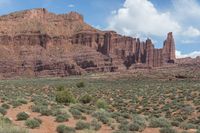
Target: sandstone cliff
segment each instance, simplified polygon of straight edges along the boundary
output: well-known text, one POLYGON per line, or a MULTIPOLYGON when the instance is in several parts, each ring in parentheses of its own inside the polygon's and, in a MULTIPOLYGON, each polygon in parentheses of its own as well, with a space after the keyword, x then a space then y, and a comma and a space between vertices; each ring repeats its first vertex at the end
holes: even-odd
POLYGON ((175 62, 175 46, 172 33, 169 33, 162 49, 155 49, 150 39, 145 42, 141 42, 138 38, 134 38, 120 35, 113 31, 101 31, 92 27, 84 22, 83 16, 75 12, 71 12, 67 14, 63 14, 59 15, 49 12, 45 9, 32 9, 13 13, 6 15, 0 17, 0 77, 31 76, 63 76, 81 74, 87 72, 106 72, 119 71, 120 69, 135 68, 147 68, 158 67, 175 62))

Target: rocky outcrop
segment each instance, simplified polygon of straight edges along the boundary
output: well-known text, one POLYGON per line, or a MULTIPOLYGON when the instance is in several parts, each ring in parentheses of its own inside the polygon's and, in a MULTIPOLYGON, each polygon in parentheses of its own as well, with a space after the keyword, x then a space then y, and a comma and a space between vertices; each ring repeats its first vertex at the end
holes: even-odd
POLYGON ((175 62, 175 46, 172 33, 169 33, 162 49, 155 49, 150 39, 147 39, 145 43, 139 40, 141 39, 120 35, 113 31, 101 31, 92 27, 84 22, 83 16, 75 12, 71 12, 66 14, 57 15, 49 12, 45 9, 32 9, 13 13, 6 15, 0 17, 0 77, 31 76, 60 76, 77 75, 88 72, 110 72, 124 70, 134 68, 145 68, 160 67, 175 62))
POLYGON ((143 64, 143 66, 150 67, 160 67, 164 65, 165 64, 175 63, 175 45, 172 33, 168 33, 167 39, 164 41, 164 45, 163 49, 155 49, 150 39, 149 40, 148 38, 146 42, 141 42, 138 38, 134 38, 120 35, 115 32, 111 31, 108 31, 103 33, 87 31, 83 31, 76 34, 72 37, 72 44, 77 45, 81 45, 88 46, 109 57, 113 60, 120 59, 118 60, 123 60, 125 65, 127 68, 133 65, 143 64), (114 58, 112 57, 117 57, 118 58, 114 58))

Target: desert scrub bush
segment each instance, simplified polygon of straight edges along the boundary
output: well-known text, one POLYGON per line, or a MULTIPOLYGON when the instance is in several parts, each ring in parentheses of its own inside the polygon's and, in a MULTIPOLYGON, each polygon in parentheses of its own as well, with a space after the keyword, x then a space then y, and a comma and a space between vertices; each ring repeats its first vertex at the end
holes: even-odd
POLYGON ((177 127, 179 127, 180 123, 179 121, 171 121, 171 125, 177 127))
POLYGON ((33 112, 41 113, 41 115, 47 116, 52 115, 52 110, 49 109, 48 106, 38 104, 36 105, 31 106, 32 113, 33 112))
POLYGON ((180 128, 185 129, 183 130, 193 129, 197 129, 198 127, 198 125, 190 123, 183 122, 185 123, 180 124, 180 128))
POLYGON ((24 112, 21 112, 16 115, 18 116, 16 116, 18 121, 25 120, 26 120, 30 117, 29 116, 28 114, 24 112))
POLYGON ((56 122, 63 122, 68 121, 70 117, 69 114, 65 113, 64 114, 60 114, 56 116, 56 122))
POLYGON ((94 107, 89 105, 83 104, 85 105, 81 104, 76 104, 70 107, 78 110, 83 113, 90 114, 91 114, 97 109, 94 107))
POLYGON ((92 120, 90 126, 91 124, 91 129, 96 130, 94 131, 98 131, 101 127, 101 123, 97 121, 99 120, 96 119, 94 119, 92 120))
POLYGON ((82 118, 82 114, 79 110, 74 108, 70 108, 69 111, 75 119, 81 119, 82 118))
POLYGON ((90 124, 81 120, 77 122, 76 125, 76 129, 78 130, 89 129, 90 128, 90 124))
POLYGON ((10 103, 13 107, 14 108, 21 106, 23 104, 27 104, 27 101, 23 99, 19 99, 15 100, 10 102, 10 103))
POLYGON ((169 127, 172 125, 164 118, 151 118, 150 120, 149 127, 155 128, 162 127, 169 127))
POLYGON ((121 123, 120 124, 118 127, 118 128, 120 131, 124 131, 128 132, 130 128, 128 122, 129 121, 125 121, 121 123))
POLYGON ((5 108, 1 107, 0 108, 0 114, 5 115, 6 115, 7 112, 5 108))
POLYGON ((0 124, 11 124, 12 122, 9 118, 1 116, 0 117, 0 124))
POLYGON ((38 120, 34 119, 29 119, 25 121, 25 125, 29 128, 33 129, 41 126, 39 125, 41 124, 38 120))
POLYGON ((137 129, 137 125, 138 126, 138 130, 133 130, 131 131, 140 131, 140 132, 144 130, 146 127, 146 122, 145 118, 139 115, 133 115, 132 119, 133 117, 133 123, 131 123, 135 125, 132 125, 133 129, 134 129, 135 126, 135 129, 137 129))
POLYGON ((64 125, 61 125, 57 126, 57 130, 56 128, 57 133, 75 133, 77 131, 75 129, 64 125))
POLYGON ((7 104, 5 103, 0 106, 5 109, 9 109, 11 107, 7 104))
POLYGON ((12 125, 10 120, 9 119, 4 117, 0 117, 0 133, 28 133, 28 130, 22 128, 12 125))
POLYGON ((94 117, 98 120, 102 122, 104 124, 108 124, 109 122, 110 114, 107 112, 103 110, 100 110, 95 112, 91 115, 94 117))
POLYGON ((52 109, 51 107, 52 116, 57 116, 64 113, 63 112, 61 109, 52 109))
POLYGON ((199 127, 196 132, 196 133, 200 133, 200 127, 199 127))
POLYGON ((64 91, 57 91, 56 94, 56 101, 59 103, 69 104, 70 103, 75 103, 75 98, 71 91, 67 90, 62 90, 64 91))
POLYGON ((75 85, 79 88, 84 88, 85 87, 85 83, 82 81, 79 82, 75 85))
POLYGON ((14 108, 18 107, 22 105, 23 104, 18 101, 11 101, 11 103, 10 103, 13 107, 14 108))
POLYGON ((34 117, 33 119, 37 121, 41 124, 42 124, 42 120, 39 118, 34 117))
POLYGON ((133 123, 129 124, 129 130, 132 131, 139 131, 140 129, 140 125, 136 123, 133 123))
POLYGON ((64 86, 60 86, 56 87, 56 90, 59 91, 64 91, 65 87, 64 89, 64 86))
POLYGON ((91 102, 92 100, 92 96, 88 95, 90 94, 86 94, 82 96, 81 96, 79 100, 81 103, 86 104, 91 102))
POLYGON ((176 133, 178 132, 174 129, 167 127, 163 127, 165 128, 161 128, 160 131, 159 129, 160 133, 176 133))
POLYGON ((49 108, 48 110, 48 107, 44 107, 43 109, 42 107, 40 111, 41 115, 46 116, 48 116, 52 114, 52 112, 49 108))
POLYGON ((17 99, 18 102, 22 104, 27 104, 28 102, 24 99, 17 99))
POLYGON ((101 99, 98 99, 96 103, 96 106, 100 109, 107 109, 108 105, 106 101, 101 99))

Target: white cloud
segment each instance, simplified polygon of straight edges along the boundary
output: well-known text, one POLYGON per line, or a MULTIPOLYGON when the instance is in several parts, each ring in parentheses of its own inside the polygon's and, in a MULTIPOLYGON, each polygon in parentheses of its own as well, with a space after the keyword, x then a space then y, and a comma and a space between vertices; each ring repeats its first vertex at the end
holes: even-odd
POLYGON ((172 0, 172 1, 175 11, 174 13, 176 18, 182 20, 182 21, 186 20, 187 21, 191 21, 191 19, 195 20, 199 20, 200 14, 200 6, 198 2, 196 1, 198 0, 172 0))
POLYGON ((72 4, 71 4, 67 6, 70 8, 74 8, 76 6, 72 4))
POLYGON ((200 56, 200 51, 196 51, 186 54, 182 54, 181 51, 176 51, 176 58, 184 58, 188 57, 195 58, 198 56, 200 56))
POLYGON ((195 28, 192 26, 190 26, 184 33, 183 31, 183 35, 190 37, 195 37, 200 36, 200 30, 196 28, 195 28))
POLYGON ((179 32, 181 28, 179 24, 174 20, 171 17, 171 16, 170 12, 167 12, 163 13, 158 11, 150 1, 146 0, 126 0, 122 8, 119 9, 116 14, 112 14, 110 19, 109 20, 109 27, 107 28, 112 29, 117 31, 120 33, 128 35, 134 35, 138 33, 144 34, 146 35, 150 34, 160 36, 162 36, 171 31, 177 33, 179 32))

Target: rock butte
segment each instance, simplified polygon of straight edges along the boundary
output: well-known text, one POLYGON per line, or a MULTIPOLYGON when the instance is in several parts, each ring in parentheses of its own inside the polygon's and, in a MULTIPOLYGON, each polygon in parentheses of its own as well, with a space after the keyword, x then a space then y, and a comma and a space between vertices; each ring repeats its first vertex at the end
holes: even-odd
POLYGON ((168 33, 167 38, 164 42, 164 45, 162 49, 156 49, 150 39, 147 39, 145 43, 139 40, 140 39, 120 35, 113 31, 102 31, 94 28, 84 22, 83 16, 75 12, 71 12, 67 14, 56 14, 48 12, 46 9, 33 9, 13 13, 6 15, 0 17, 0 78, 23 76, 29 77, 40 76, 60 76, 77 75, 88 72, 111 72, 129 69, 141 68, 146 69, 167 66, 176 62, 175 53, 175 45, 172 32, 168 33))

